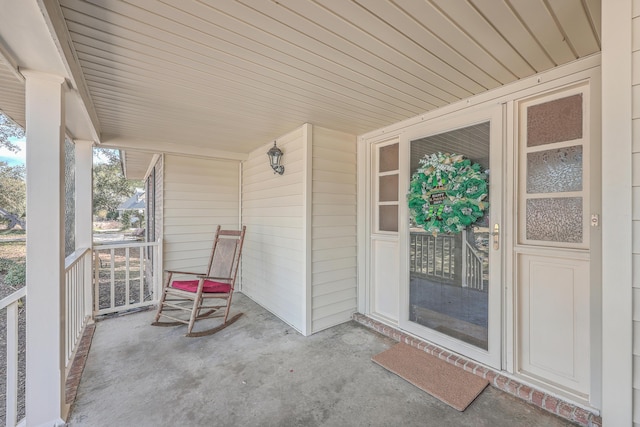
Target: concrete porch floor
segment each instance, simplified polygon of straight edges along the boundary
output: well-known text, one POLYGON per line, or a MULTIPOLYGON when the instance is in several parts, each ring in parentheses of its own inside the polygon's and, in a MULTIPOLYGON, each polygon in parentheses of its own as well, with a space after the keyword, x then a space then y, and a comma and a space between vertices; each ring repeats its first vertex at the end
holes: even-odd
POLYGON ((373 363, 370 357, 396 344, 392 340, 353 322, 341 325, 308 337, 303 336, 240 293, 234 299, 232 314, 241 310, 245 314, 234 324, 212 336, 186 339, 184 326, 163 328, 150 326, 154 313, 150 311, 113 318, 98 323, 91 348, 69 420, 68 426, 367 426, 538 426, 542 427, 567 426, 571 424, 490 386, 462 414, 373 363))

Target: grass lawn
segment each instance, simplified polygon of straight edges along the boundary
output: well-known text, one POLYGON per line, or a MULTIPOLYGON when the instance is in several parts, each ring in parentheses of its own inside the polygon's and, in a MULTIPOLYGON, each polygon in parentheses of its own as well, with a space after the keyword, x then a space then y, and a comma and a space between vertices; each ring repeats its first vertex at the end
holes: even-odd
MULTIPOLYGON (((26 302, 19 306, 18 323, 18 332, 19 336, 18 343, 18 419, 24 417, 25 413, 25 377, 26 367, 25 363, 26 329, 25 322, 26 310, 26 302)), ((18 263, 25 263, 26 259, 26 248, 25 233, 21 230, 17 233, 10 231, 2 230, 0 233, 0 259, 6 259, 18 263), (22 238, 21 241, 8 241, 12 238, 14 239, 17 237, 22 238)), ((6 370, 6 310, 0 311, 0 370, 6 370)), ((5 403, 6 375, 0 375, 0 425, 4 425, 6 412, 5 403)), ((6 271, 0 271, 0 298, 5 298, 18 289, 4 284, 4 279, 6 275, 6 271)))
POLYGON ((10 259, 15 262, 19 262, 24 263, 26 259, 26 241, 3 241, 0 237, 0 258, 10 259))
POLYGON ((27 235, 25 230, 15 228, 11 229, 2 228, 2 226, 0 226, 0 236, 23 236, 27 235))
POLYGON ((5 285, 5 279, 9 266, 5 260, 8 260, 13 263, 25 264, 26 260, 26 241, 4 241, 0 239, 0 298, 3 298, 11 294, 24 285, 15 287, 13 286, 5 285))

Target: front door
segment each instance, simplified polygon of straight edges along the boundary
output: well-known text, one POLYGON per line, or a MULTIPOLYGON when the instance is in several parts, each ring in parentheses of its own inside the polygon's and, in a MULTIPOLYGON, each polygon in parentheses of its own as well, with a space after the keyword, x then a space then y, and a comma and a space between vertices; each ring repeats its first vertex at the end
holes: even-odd
POLYGON ((502 110, 500 106, 473 114, 466 114, 460 118, 425 126, 405 137, 401 142, 408 160, 400 172, 408 190, 407 202, 402 204, 401 217, 409 219, 405 230, 400 230, 404 259, 400 264, 404 277, 401 281, 400 324, 401 328, 454 351, 496 368, 501 368, 501 317, 502 247, 501 236, 503 225, 501 219, 502 193, 502 110))
POLYGON ((367 312, 382 321, 469 358, 510 373, 530 383, 585 403, 597 402, 600 379, 600 259, 601 255, 599 107, 598 90, 591 90, 592 79, 538 92, 531 91, 486 108, 466 109, 408 127, 396 133, 382 136, 371 145, 370 229, 367 312))

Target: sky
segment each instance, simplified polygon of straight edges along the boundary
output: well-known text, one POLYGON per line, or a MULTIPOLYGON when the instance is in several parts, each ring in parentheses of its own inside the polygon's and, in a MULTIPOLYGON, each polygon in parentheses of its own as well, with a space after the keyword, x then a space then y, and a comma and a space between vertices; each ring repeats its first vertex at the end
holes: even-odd
POLYGON ((20 139, 10 138, 9 141, 15 144, 21 149, 16 154, 3 147, 0 147, 0 161, 6 162, 12 166, 25 164, 26 150, 26 144, 24 139, 20 139))
MULTIPOLYGON (((26 161, 26 144, 25 139, 10 138, 9 141, 13 143, 19 147, 21 151, 15 152, 17 153, 12 152, 6 148, 0 146, 0 161, 7 162, 11 166, 20 165, 24 165, 26 161)), ((94 152, 94 164, 98 164, 107 162, 107 159, 94 152)))

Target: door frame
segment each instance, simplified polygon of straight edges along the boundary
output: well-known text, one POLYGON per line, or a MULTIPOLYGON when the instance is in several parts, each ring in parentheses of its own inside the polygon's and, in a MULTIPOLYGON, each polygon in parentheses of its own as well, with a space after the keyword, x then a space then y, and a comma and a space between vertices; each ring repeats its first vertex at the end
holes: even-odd
MULTIPOLYGON (((482 106, 505 105, 504 122, 505 147, 504 160, 508 176, 515 176, 517 150, 515 146, 517 127, 515 123, 515 101, 546 92, 588 81, 591 86, 592 144, 601 144, 601 62, 601 56, 597 54, 519 80, 474 96, 359 135, 357 140, 358 184, 357 206, 358 216, 358 311, 389 326, 398 327, 398 323, 378 317, 371 309, 369 303, 371 296, 371 194, 371 163, 372 151, 375 144, 410 132, 428 122, 444 120, 482 106)), ((600 236, 597 242, 592 239, 592 258, 601 262, 591 264, 591 286, 592 290, 591 311, 591 390, 588 405, 595 408, 602 408, 603 378, 603 360, 602 333, 603 311, 602 304, 604 291, 602 266, 607 262, 601 251, 603 243, 600 236)), ((504 315, 503 354, 502 371, 517 376, 515 367, 517 363, 515 327, 517 313, 514 309, 515 292, 514 283, 517 273, 511 264, 505 262, 503 311, 504 315)), ((512 228, 515 220, 512 215, 517 206, 514 200, 516 193, 513 183, 507 180, 505 187, 503 230, 501 242, 504 257, 513 257, 513 233, 507 237, 506 230, 512 228)), ((591 204, 600 212, 611 210, 592 194, 591 204)), ((592 175, 592 179, 601 186, 606 180, 601 176, 592 175)), ((592 145, 592 162, 599 161, 601 157, 596 155, 596 146, 592 145)), ((558 394, 562 394, 548 385, 540 385, 542 389, 558 394)), ((399 286, 395 281, 388 286, 399 286)))
POLYGON ((497 250, 490 244, 489 296, 488 321, 489 325, 488 338, 488 350, 484 350, 444 334, 410 321, 409 316, 410 259, 409 248, 410 233, 409 228, 409 209, 407 203, 399 203, 399 227, 400 275, 399 324, 400 328, 436 344, 497 369, 502 369, 503 354, 504 308, 503 286, 506 260, 504 248, 505 236, 511 235, 512 231, 505 228, 503 205, 504 205, 506 170, 504 163, 505 154, 504 115, 505 107, 501 104, 492 104, 478 107, 425 123, 400 135, 400 194, 407 194, 410 178, 410 142, 413 140, 489 121, 490 125, 490 224, 491 231, 495 223, 500 225, 500 232, 498 236, 499 246, 497 250))

